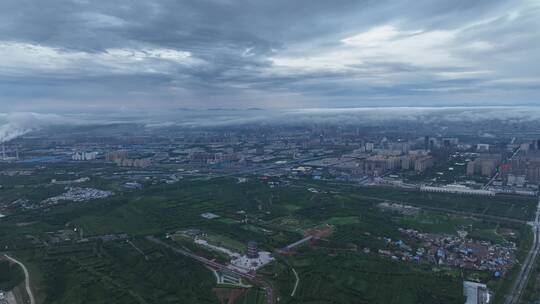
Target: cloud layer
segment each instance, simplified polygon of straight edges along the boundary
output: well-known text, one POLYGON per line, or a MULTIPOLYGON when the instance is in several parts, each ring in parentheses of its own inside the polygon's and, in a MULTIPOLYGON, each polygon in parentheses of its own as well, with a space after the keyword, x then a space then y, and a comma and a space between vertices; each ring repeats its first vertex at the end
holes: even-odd
POLYGON ((272 127, 277 126, 346 125, 365 126, 411 123, 428 124, 432 127, 443 125, 495 122, 500 126, 511 126, 517 124, 537 125, 540 120, 540 107, 525 106, 499 107, 382 107, 285 109, 264 110, 256 109, 239 110, 229 109, 197 110, 179 109, 166 111, 157 109, 142 111, 132 111, 128 113, 90 114, 43 114, 30 112, 0 113, 0 143, 9 141, 26 134, 36 131, 47 131, 50 127, 55 127, 54 132, 64 129, 68 132, 72 126, 80 127, 85 126, 90 128, 103 126, 122 125, 129 124, 132 131, 139 132, 143 130, 152 131, 163 128, 207 128, 268 126, 272 127))
POLYGON ((61 126, 79 124, 81 123, 79 121, 67 118, 62 116, 50 114, 24 113, 12 113, 8 114, 0 113, 0 143, 6 142, 31 132, 39 130, 46 127, 55 126, 61 126))
POLYGON ((3 0, 0 5, 0 107, 5 111, 61 111, 84 112, 138 108, 164 108, 253 107, 276 108, 321 107, 489 105, 540 104, 540 4, 534 0, 506 1, 502 0, 458 1, 430 0, 407 1, 403 0, 386 1, 356 0, 265 1, 241 0, 159 1, 49 0, 46 5, 41 1, 3 0))

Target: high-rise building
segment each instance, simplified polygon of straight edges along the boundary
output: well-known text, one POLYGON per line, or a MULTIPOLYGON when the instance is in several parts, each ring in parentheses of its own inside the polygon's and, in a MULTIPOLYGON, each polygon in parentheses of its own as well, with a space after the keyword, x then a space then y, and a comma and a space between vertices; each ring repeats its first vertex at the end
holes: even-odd
POLYGON ((386 159, 386 169, 388 170, 392 170, 399 169, 401 166, 401 161, 400 157, 392 156, 391 156, 386 159))
POLYGON ((367 142, 365 146, 365 150, 368 151, 373 151, 374 147, 374 143, 370 142, 367 142))
POLYGON ((411 157, 410 157, 407 155, 400 157, 401 161, 401 169, 403 170, 407 170, 411 169, 412 163, 411 157))
POLYGON ((433 157, 429 156, 423 156, 418 158, 417 158, 414 163, 414 167, 415 171, 419 172, 423 172, 430 167, 432 167, 434 163, 434 161, 433 157))
POLYGON ((457 138, 443 138, 442 143, 444 144, 442 144, 445 149, 448 149, 454 146, 458 145, 459 141, 459 139, 457 138))
MULTIPOLYGON (((502 173, 504 178, 508 181, 509 175, 521 176, 522 175, 526 177, 526 183, 540 183, 540 151, 531 150, 527 150, 521 149, 519 153, 508 163, 505 169, 502 173)), ((530 145, 531 149, 534 145, 530 145)))
POLYGON ((521 143, 520 146, 520 151, 527 151, 531 148, 531 144, 529 143, 521 143))
POLYGON ((437 140, 435 138, 431 138, 430 141, 430 148, 428 148, 432 151, 433 150, 437 147, 437 140))
POLYGON ((128 158, 128 152, 124 150, 119 150, 117 151, 113 151, 106 154, 105 157, 106 161, 109 161, 116 162, 116 161, 128 158))
POLYGON ((484 154, 479 157, 473 161, 470 161, 467 165, 467 169, 466 174, 470 176, 475 175, 480 175, 488 177, 492 175, 495 171, 500 163, 502 158, 500 154, 484 154))
POLYGON ((406 152, 407 154, 410 150, 410 145, 408 142, 404 141, 400 141, 398 142, 397 142, 390 144, 390 149, 396 151, 398 151, 405 154, 406 152))

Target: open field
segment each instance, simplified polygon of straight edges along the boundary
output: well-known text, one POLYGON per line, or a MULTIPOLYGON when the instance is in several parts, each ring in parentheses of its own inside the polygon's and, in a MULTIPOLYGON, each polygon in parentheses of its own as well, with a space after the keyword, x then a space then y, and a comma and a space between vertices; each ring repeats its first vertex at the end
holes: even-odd
POLYGON ((28 250, 17 252, 25 262, 34 265, 30 272, 42 277, 38 287, 41 294, 47 294, 41 299, 46 303, 185 303, 215 303, 216 299, 211 290, 215 280, 212 274, 202 266, 164 250, 152 246, 141 241, 137 241, 138 248, 143 248, 147 259, 126 243, 111 242, 105 243, 94 243, 64 246, 55 250, 28 250))
MULTIPOLYGON (((67 204, 46 210, 29 210, 7 217, 0 222, 0 243, 28 265, 37 285, 37 296, 44 303, 104 303, 105 299, 113 299, 113 303, 157 303, 155 299, 165 299, 165 303, 181 303, 181 299, 189 299, 189 303, 218 303, 212 291, 216 283, 211 272, 201 266, 142 240, 143 236, 170 233, 191 228, 199 229, 213 242, 243 253, 248 240, 256 240, 261 250, 272 251, 298 240, 310 229, 327 224, 333 226, 333 233, 310 247, 303 248, 295 255, 281 259, 261 271, 271 283, 284 303, 462 303, 461 272, 449 267, 434 270, 431 266, 392 261, 376 254, 377 250, 386 248, 385 238, 408 240, 397 228, 408 228, 426 232, 455 234, 457 230, 466 229, 473 238, 500 243, 514 240, 521 247, 525 246, 518 236, 522 232, 520 224, 499 222, 461 215, 425 210, 411 216, 381 211, 376 205, 386 199, 403 201, 416 206, 444 207, 451 210, 503 216, 523 220, 530 217, 531 204, 527 199, 499 197, 492 199, 452 195, 437 195, 391 189, 349 187, 317 183, 306 185, 301 182, 285 187, 270 188, 265 182, 255 181, 239 184, 233 179, 216 179, 211 182, 186 180, 173 185, 149 185, 140 190, 118 192, 115 196, 92 202, 67 204), (126 233, 138 250, 124 241, 105 242, 98 240, 79 242, 75 239, 57 244, 50 243, 48 233, 67 228, 82 230, 84 238, 112 234, 126 233), (300 281, 295 297, 290 296, 295 281, 291 266, 297 271, 300 281), (200 216, 208 211, 220 217, 208 220, 200 216), (310 186, 322 190, 318 193, 307 191, 310 186), (369 247, 372 253, 366 254, 360 251, 369 247), (509 237, 508 231, 517 233, 516 238, 509 237)), ((467 270, 463 275, 479 278, 497 291, 505 290, 506 280, 494 280, 489 275, 467 270)), ((237 303, 257 303, 263 301, 264 292, 253 289, 241 296, 237 303)), ((210 257, 225 258, 190 243, 190 239, 180 239, 179 244, 210 257)))
POLYGON ((447 303, 463 303, 461 280, 457 277, 451 277, 444 274, 440 275, 431 274, 430 269, 424 269, 380 259, 374 256, 364 256, 353 253, 343 253, 336 256, 331 256, 324 252, 313 251, 304 253, 300 256, 291 259, 291 263, 298 272, 301 282, 296 296, 285 303, 353 303, 350 299, 355 299, 354 303, 447 303))
POLYGON ((536 198, 499 195, 493 197, 476 196, 438 193, 427 193, 411 190, 387 187, 362 187, 347 185, 338 185, 334 184, 330 187, 323 183, 311 183, 306 183, 306 187, 319 187, 328 191, 343 193, 347 193, 350 197, 355 198, 359 201, 372 199, 377 200, 385 200, 401 202, 415 206, 446 209, 460 212, 502 217, 519 220, 530 221, 533 217, 536 210, 536 198))
POLYGON ((21 268, 17 265, 9 262, 5 260, 0 259, 0 290, 8 291, 14 288, 20 284, 24 281, 24 274, 21 268))

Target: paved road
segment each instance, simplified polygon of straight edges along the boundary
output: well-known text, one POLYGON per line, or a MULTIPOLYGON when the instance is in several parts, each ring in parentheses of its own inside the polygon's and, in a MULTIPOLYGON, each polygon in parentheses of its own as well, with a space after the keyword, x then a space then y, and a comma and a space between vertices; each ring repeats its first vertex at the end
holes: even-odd
POLYGON ((25 265, 21 262, 10 256, 6 254, 4 254, 5 257, 12 262, 17 264, 22 268, 25 275, 25 288, 27 293, 30 300, 30 304, 36 304, 35 299, 31 289, 30 282, 30 278, 29 273, 25 265))
POLYGON ((511 290, 509 294, 506 299, 505 304, 517 304, 527 284, 530 274, 530 273, 534 266, 537 257, 540 251, 540 239, 539 241, 540 233, 540 198, 539 200, 535 218, 534 222, 531 223, 533 231, 533 243, 529 251, 511 290))
POLYGON ((147 236, 146 239, 150 241, 166 247, 174 251, 175 252, 198 261, 212 268, 227 271, 235 274, 241 277, 245 278, 262 286, 266 293, 267 304, 274 304, 274 299, 273 290, 270 284, 260 277, 256 275, 248 273, 244 273, 234 269, 222 264, 207 259, 185 250, 175 247, 160 240, 152 236, 147 236))

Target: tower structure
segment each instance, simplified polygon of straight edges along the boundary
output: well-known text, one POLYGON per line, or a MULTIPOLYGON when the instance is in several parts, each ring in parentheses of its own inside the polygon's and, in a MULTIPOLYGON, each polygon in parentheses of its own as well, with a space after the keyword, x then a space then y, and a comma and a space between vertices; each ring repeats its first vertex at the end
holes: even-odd
POLYGON ((247 257, 251 259, 258 258, 259 254, 258 253, 257 243, 254 241, 249 241, 247 245, 247 257))

